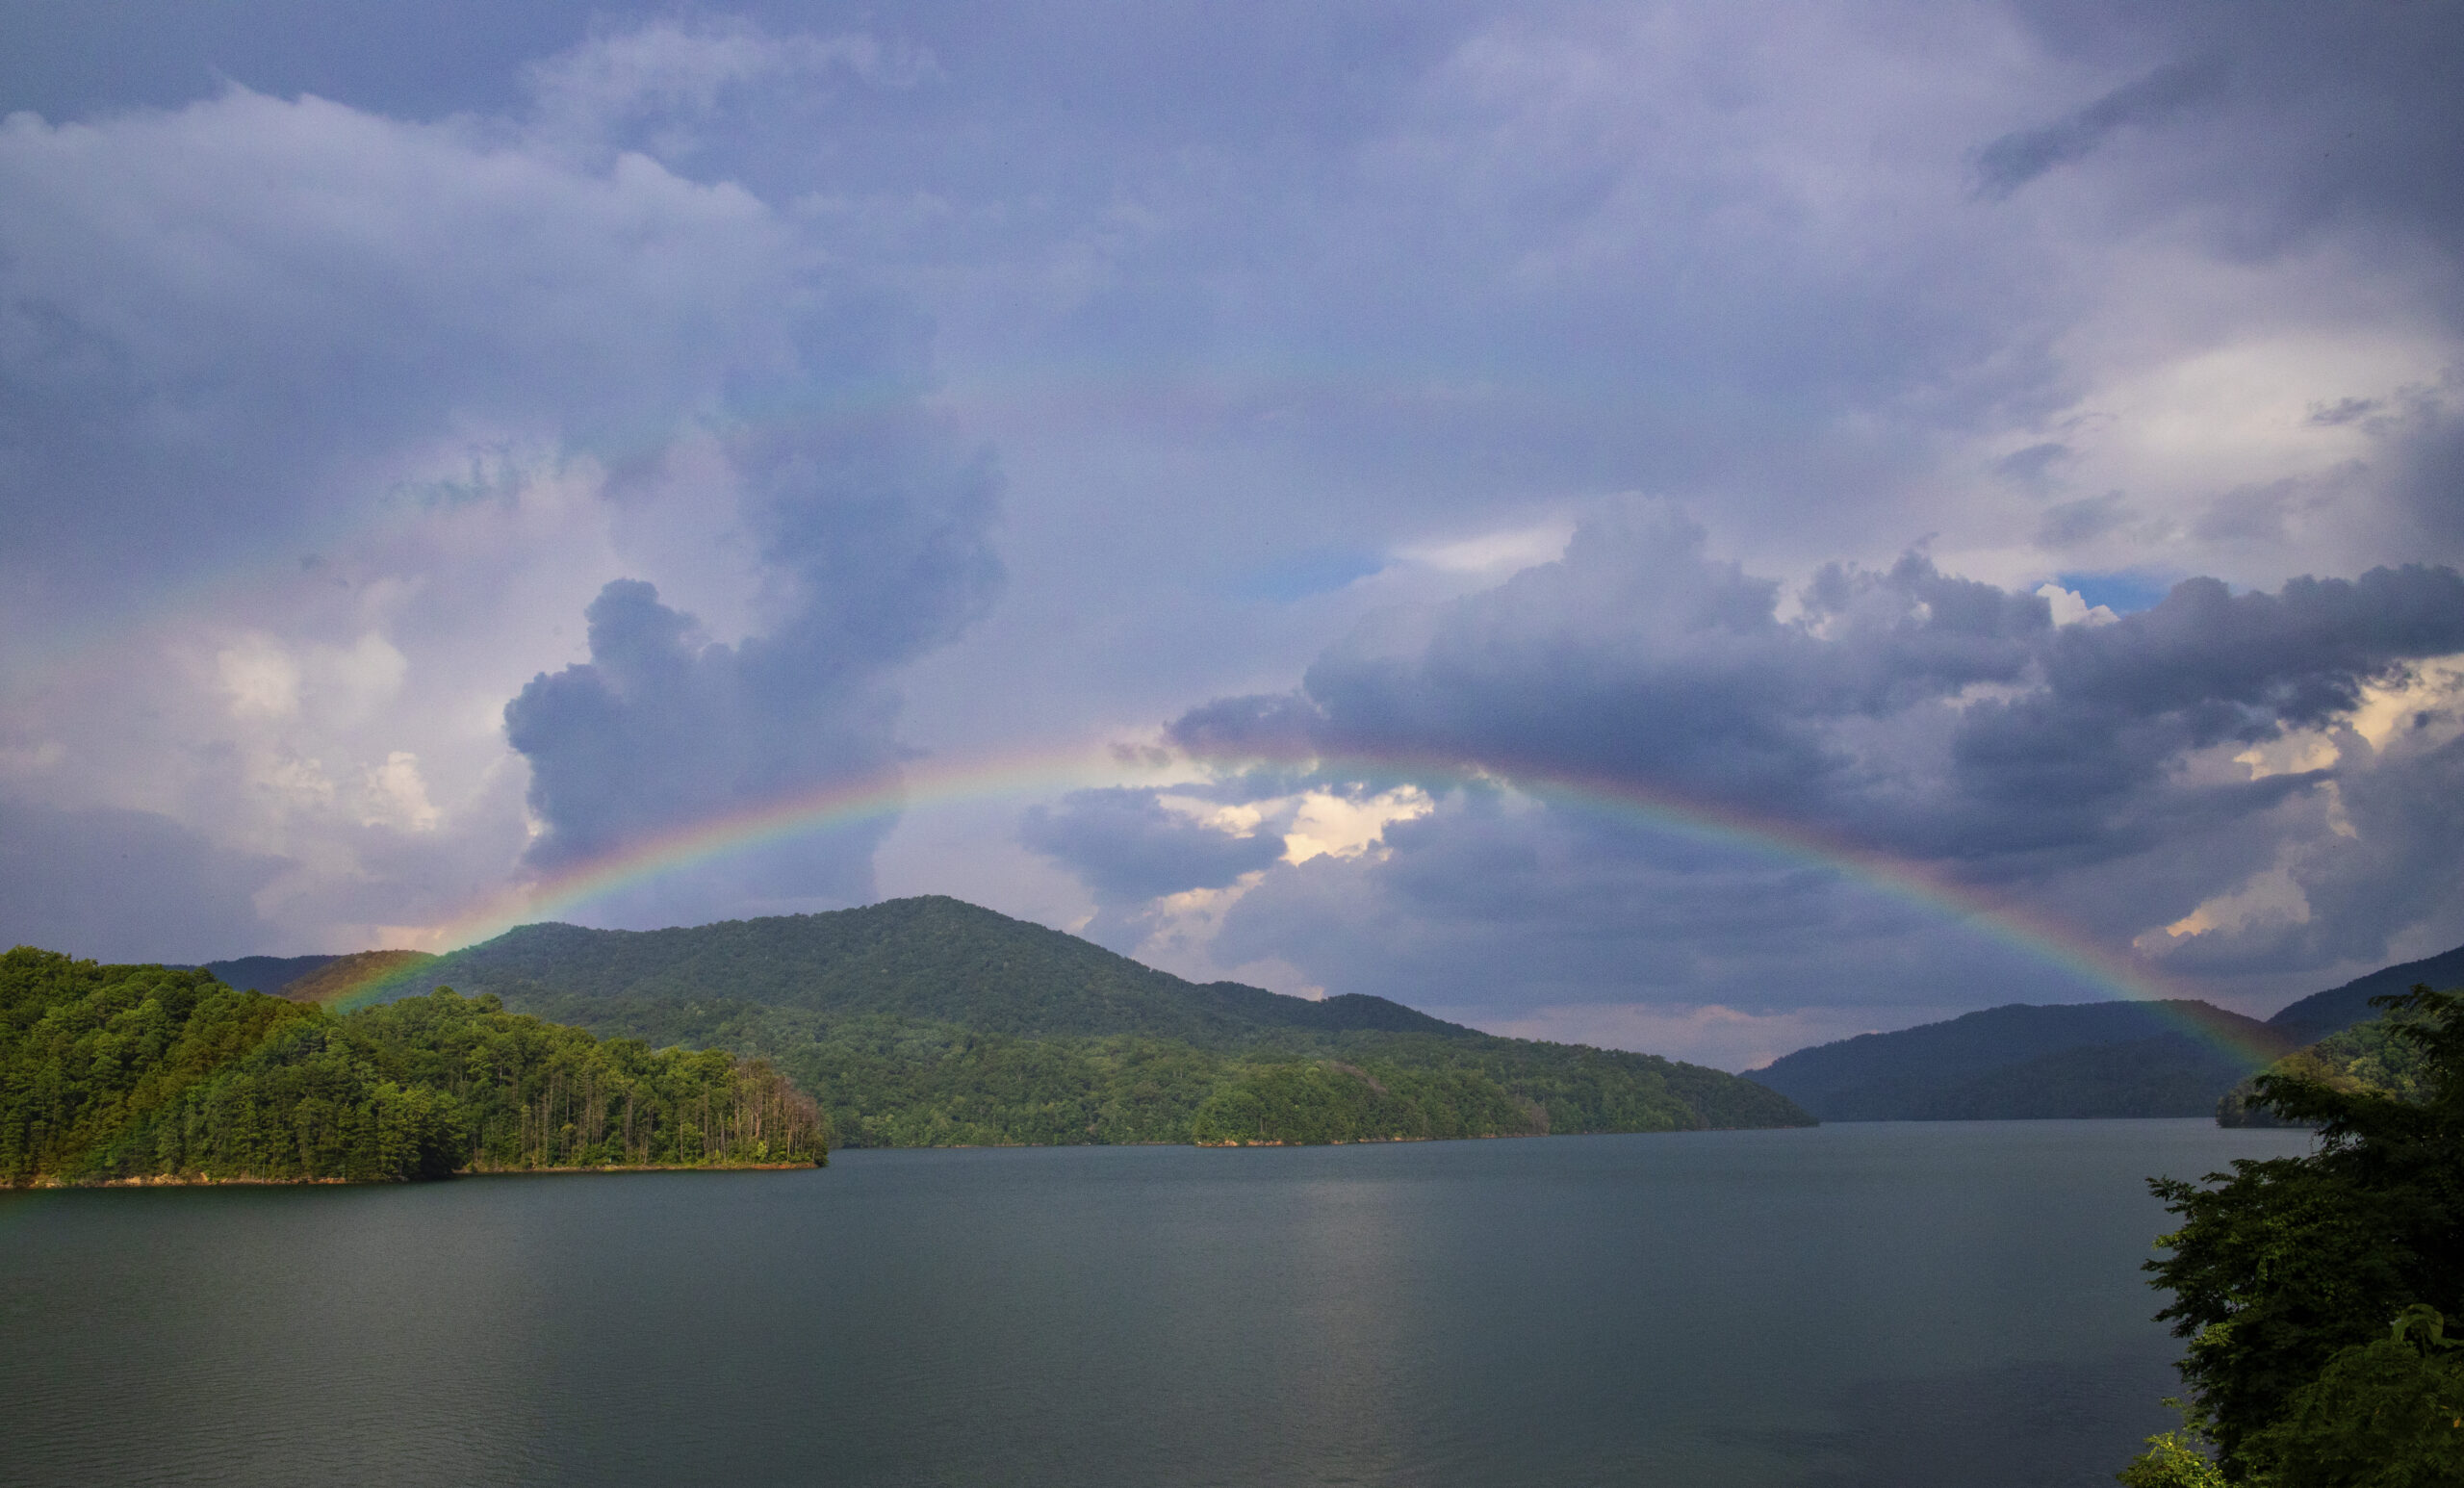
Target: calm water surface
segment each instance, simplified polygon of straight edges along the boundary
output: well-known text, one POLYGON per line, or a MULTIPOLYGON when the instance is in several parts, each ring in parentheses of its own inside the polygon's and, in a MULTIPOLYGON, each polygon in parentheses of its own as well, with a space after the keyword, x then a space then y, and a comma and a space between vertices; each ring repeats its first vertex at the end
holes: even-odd
POLYGON ((475 1179, 402 1189, 94 1192, 0 1195, 0 1482, 51 1484, 1642 1484, 1903 1488, 2099 1484, 2164 1418, 2174 1352, 2137 1268, 2165 1219, 2140 1181, 2307 1147, 2301 1134, 2223 1131, 2196 1120, 1837 1125, 1814 1130, 1272 1150, 1074 1149, 842 1153, 818 1172, 475 1179))

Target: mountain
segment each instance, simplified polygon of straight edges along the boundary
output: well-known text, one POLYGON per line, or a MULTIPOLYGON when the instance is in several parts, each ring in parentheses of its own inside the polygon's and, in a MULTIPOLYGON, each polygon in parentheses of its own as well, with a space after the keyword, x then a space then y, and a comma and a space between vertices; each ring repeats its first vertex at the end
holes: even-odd
POLYGON ((2260 1022, 2197 1001, 2117 1002, 2050 1006, 2008 1005, 1906 1030, 1861 1036, 1791 1053, 1750 1075, 1825 1120, 1991 1119, 2041 1117, 2206 1116, 2237 1082, 2294 1046, 2294 1040, 2260 1022))
POLYGON ((2435 957, 2395 965, 2298 1000, 2262 1022, 2196 1001, 2001 1007, 1897 1032, 1867 1035, 1798 1051, 1752 1073, 1752 1078, 1789 1096, 1823 1120, 1936 1119, 2208 1115, 2246 1079, 2279 1057, 2378 1016, 2369 999, 2425 984, 2443 988, 2464 984, 2464 946, 2435 957))
POLYGON ((672 1002, 717 998, 840 1015, 875 1013, 1026 1037, 1144 1035, 1216 1048, 1244 1042, 1267 1030, 1377 1031, 1476 1038, 1476 1032, 1379 997, 1350 993, 1315 1002, 1229 982, 1195 985, 1070 936, 944 896, 922 896, 852 910, 645 932, 604 931, 554 923, 524 926, 424 966, 419 978, 517 999, 557 995, 672 1002))
POLYGON ((321 959, 323 963, 276 988, 263 988, 293 1001, 328 1004, 371 984, 386 980, 398 983, 417 978, 426 964, 439 959, 429 953, 408 950, 373 950, 321 959))
POLYGON ((1234 983, 1193 984, 1070 936, 946 897, 927 896, 843 911, 639 933, 536 924, 393 974, 396 993, 443 985, 599 1034, 766 1056, 825 1104, 843 1145, 1170 1142, 1305 1142, 1803 1125, 1811 1118, 1780 1093, 1731 1074, 1644 1054, 1496 1038, 1378 997, 1351 994, 1313 1002, 1234 983))
POLYGON ((2464 946, 2436 956, 2387 967, 2336 988, 2302 998, 2275 1013, 2267 1021, 2297 1044, 2309 1044, 2339 1031, 2376 1018, 2379 1011, 2368 1005, 2373 996, 2401 993, 2422 983, 2441 990, 2464 985, 2464 946))
POLYGON ((303 955, 292 957, 254 956, 205 963, 200 968, 223 984, 240 989, 277 994, 291 983, 319 970, 343 958, 332 955, 303 955))

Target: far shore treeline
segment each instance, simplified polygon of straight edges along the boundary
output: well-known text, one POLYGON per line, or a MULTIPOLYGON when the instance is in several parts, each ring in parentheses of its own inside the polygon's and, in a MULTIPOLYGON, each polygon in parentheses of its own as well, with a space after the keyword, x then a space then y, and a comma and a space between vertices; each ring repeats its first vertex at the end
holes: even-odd
POLYGON ((227 987, 203 970, 102 964, 22 946, 0 957, 0 1185, 11 1187, 115 1182, 372 1182, 441 1177, 457 1172, 633 1167, 809 1166, 824 1160, 830 1133, 818 1106, 768 1065, 719 1051, 663 1050, 505 1012, 495 997, 464 998, 448 989, 338 1016, 317 1006, 227 987))

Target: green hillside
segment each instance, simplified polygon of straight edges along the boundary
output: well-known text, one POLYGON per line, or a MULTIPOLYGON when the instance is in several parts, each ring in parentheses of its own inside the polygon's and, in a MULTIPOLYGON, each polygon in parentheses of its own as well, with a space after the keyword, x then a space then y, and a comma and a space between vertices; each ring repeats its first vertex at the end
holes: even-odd
POLYGON ((1788 1095, 1823 1120, 1905 1120, 2204 1116, 2220 1095, 2290 1044, 2267 1025, 2202 1002, 2114 1002, 2050 1006, 2010 1005, 1897 1032, 1866 1035, 1795 1052, 1754 1073, 1754 1078, 1788 1095), (2188 1022, 2209 1035, 2195 1039, 2182 1030, 2188 1022))
POLYGON ((254 956, 206 963, 198 968, 208 972, 226 985, 241 989, 280 995, 284 987, 345 958, 334 955, 303 955, 292 957, 254 956))
MULTIPOLYGON (((2262 1070, 2260 1075, 2296 1078, 2345 1093, 2378 1092, 2415 1103, 2426 1098, 2427 1059, 2421 1042, 2397 1036, 2398 1018, 2383 1016, 2341 1030, 2287 1056, 2262 1070)), ((2280 1126, 2288 1123, 2272 1108, 2258 1100, 2255 1076, 2238 1084, 2218 1102, 2215 1118, 2222 1126, 2280 1126)))
POLYGON ((419 984, 434 982, 530 998, 563 995, 673 1002, 715 997, 837 1015, 876 1013, 1028 1037, 1145 1035, 1217 1047, 1239 1043, 1270 1027, 1333 1032, 1361 1029, 1463 1036, 1471 1032, 1382 998, 1354 995, 1311 1002, 1228 982, 1197 986, 1067 935, 943 896, 922 896, 840 911, 753 919, 651 932, 601 931, 555 923, 525 926, 419 968, 419 984))
POLYGON ((2464 946, 2432 957, 2381 968, 2342 986, 2303 997, 2276 1013, 2267 1021, 2297 1045, 2311 1043, 2340 1030, 2376 1018, 2373 998, 2402 994, 2418 984, 2442 988, 2464 985, 2464 946))
POLYGON ((1373 996, 1299 999, 1232 983, 1195 985, 1058 932, 937 895, 848 911, 641 933, 534 925, 419 966, 417 986, 442 983, 500 998, 508 1008, 653 1044, 721 1048, 768 1059, 824 1103, 844 1145, 1325 1141, 1784 1126, 1811 1119, 1784 1096, 1735 1076, 1650 1055, 1494 1038, 1373 996))
POLYGON ((339 1016, 312 1005, 227 987, 200 969, 103 965, 24 946, 0 956, 0 1187, 117 1181, 395 1181, 466 1171, 619 1166, 721 1166, 818 1161, 828 1136, 816 1108, 772 1069, 721 1052, 660 1051, 507 1013, 494 1000, 441 992, 339 1016))
POLYGON ((2429 959, 2395 965, 2299 1000, 2262 1022, 2198 1001, 2110 1002, 2053 1006, 2009 1005, 1903 1030, 1862 1036, 1796 1051, 1751 1074, 1824 1120, 1994 1119, 2036 1117, 2185 1116, 2223 1111, 2232 1122, 2269 1119, 2247 1115, 2248 1081, 2278 1058, 2374 1016, 2370 1000, 2425 982, 2435 986, 2464 978, 2464 947, 2429 959))

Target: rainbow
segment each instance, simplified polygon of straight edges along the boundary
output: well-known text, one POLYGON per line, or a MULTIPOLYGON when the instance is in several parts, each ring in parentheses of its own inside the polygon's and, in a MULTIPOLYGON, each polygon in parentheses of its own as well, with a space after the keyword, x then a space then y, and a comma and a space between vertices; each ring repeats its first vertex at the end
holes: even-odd
MULTIPOLYGON (((2284 1051, 2190 1007, 2191 995, 2149 968, 2105 949, 2069 927, 1913 863, 1792 822, 1694 799, 1623 778, 1534 765, 1475 767, 1460 760, 1394 753, 1271 761, 1321 786, 1368 781, 1415 783, 1433 792, 1484 785, 1513 790, 1556 809, 1591 814, 1835 875, 1966 930, 2116 998, 2147 1004, 2162 1020, 2235 1058, 2264 1063, 2284 1051)), ((971 761, 911 763, 899 772, 831 782, 681 825, 589 860, 515 884, 420 936, 440 951, 464 947, 690 867, 806 834, 888 820, 910 809, 1126 782, 1118 764, 1074 752, 971 761)), ((381 974, 337 992, 336 1006, 356 1006, 398 992, 421 977, 417 966, 381 974)), ((1183 777, 1145 782, 1161 788, 1196 783, 1183 777)))

